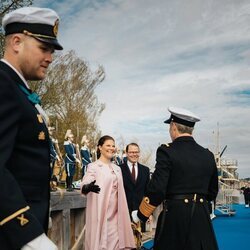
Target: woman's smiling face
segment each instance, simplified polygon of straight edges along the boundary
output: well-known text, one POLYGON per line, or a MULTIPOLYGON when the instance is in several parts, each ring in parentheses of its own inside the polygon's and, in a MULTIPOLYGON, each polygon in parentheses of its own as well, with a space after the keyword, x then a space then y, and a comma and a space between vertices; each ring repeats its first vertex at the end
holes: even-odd
POLYGON ((111 160, 114 155, 115 151, 115 142, 113 140, 109 139, 110 140, 106 140, 102 146, 99 146, 99 151, 100 149, 101 156, 107 159, 111 160))

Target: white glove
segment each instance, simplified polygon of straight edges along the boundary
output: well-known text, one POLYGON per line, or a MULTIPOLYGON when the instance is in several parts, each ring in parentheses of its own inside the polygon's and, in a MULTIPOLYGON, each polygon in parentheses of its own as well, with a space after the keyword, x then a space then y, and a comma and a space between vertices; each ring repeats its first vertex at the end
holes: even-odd
POLYGON ((137 215, 138 210, 133 210, 135 211, 132 211, 131 215, 133 222, 138 223, 140 221, 137 215))
POLYGON ((76 162, 80 164, 82 162, 77 158, 76 157, 76 162))
POLYGON ((44 234, 42 234, 25 245, 20 249, 22 250, 54 250, 58 250, 57 246, 43 233, 44 234))

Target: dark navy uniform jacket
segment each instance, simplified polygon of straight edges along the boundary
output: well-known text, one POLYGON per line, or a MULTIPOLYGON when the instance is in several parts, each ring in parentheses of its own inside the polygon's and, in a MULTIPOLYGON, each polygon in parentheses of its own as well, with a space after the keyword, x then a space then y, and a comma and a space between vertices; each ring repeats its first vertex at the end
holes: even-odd
POLYGON ((92 162, 91 157, 91 155, 89 149, 87 147, 83 146, 82 148, 81 146, 80 155, 81 153, 82 162, 83 166, 87 166, 88 164, 92 162))
POLYGON ((135 183, 132 179, 131 172, 126 161, 126 163, 120 165, 122 172, 124 187, 127 200, 127 202, 130 213, 135 210, 138 210, 140 204, 142 200, 145 193, 146 188, 150 178, 150 175, 149 168, 139 163, 138 164, 138 175, 135 183))
POLYGON ((161 223, 162 213, 159 218, 156 233, 156 239, 162 226, 162 232, 154 248, 157 250, 201 250, 213 250, 218 249, 210 219, 208 208, 208 201, 215 200, 218 190, 218 183, 217 168, 213 153, 197 144, 192 136, 184 136, 176 139, 170 144, 160 146, 157 151, 155 170, 149 183, 143 201, 140 206, 138 214, 139 218, 145 221, 154 209, 157 206, 167 199, 167 211, 165 214, 165 221, 161 223), (187 194, 197 194, 204 195, 205 198, 203 203, 199 202, 196 203, 193 216, 191 217, 193 203, 189 200, 186 204, 185 200, 170 200, 166 198, 175 195, 184 195, 187 194))
POLYGON ((0 250, 6 250, 19 249, 24 245, 47 230, 49 209, 49 189, 50 169, 49 136, 46 126, 37 110, 24 93, 20 89, 19 84, 25 87, 25 85, 16 72, 3 62, 0 61, 0 250))
POLYGON ((65 141, 64 143, 65 153, 66 151, 65 160, 65 164, 75 164, 76 162, 76 149, 74 144, 68 141, 65 141))
POLYGON ((57 156, 58 156, 57 152, 55 148, 55 144, 54 139, 50 137, 50 144, 49 142, 50 146, 50 157, 52 162, 56 161, 57 160, 57 156))

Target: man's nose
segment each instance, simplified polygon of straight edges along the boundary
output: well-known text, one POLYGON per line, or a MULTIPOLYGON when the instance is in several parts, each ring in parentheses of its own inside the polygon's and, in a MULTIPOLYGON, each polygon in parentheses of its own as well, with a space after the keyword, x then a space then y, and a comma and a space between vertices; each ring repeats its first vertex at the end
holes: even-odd
POLYGON ((46 56, 46 61, 50 63, 51 63, 53 59, 52 54, 52 52, 48 52, 46 56))

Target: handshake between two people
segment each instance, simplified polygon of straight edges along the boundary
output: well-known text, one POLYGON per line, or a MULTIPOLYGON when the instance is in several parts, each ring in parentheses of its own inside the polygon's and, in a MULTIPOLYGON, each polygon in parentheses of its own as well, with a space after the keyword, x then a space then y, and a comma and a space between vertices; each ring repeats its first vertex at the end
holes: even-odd
POLYGON ((83 185, 82 189, 82 193, 85 195, 86 195, 90 192, 93 192, 99 194, 100 190, 101 190, 99 186, 95 184, 96 180, 94 180, 94 181, 88 184, 83 185))

